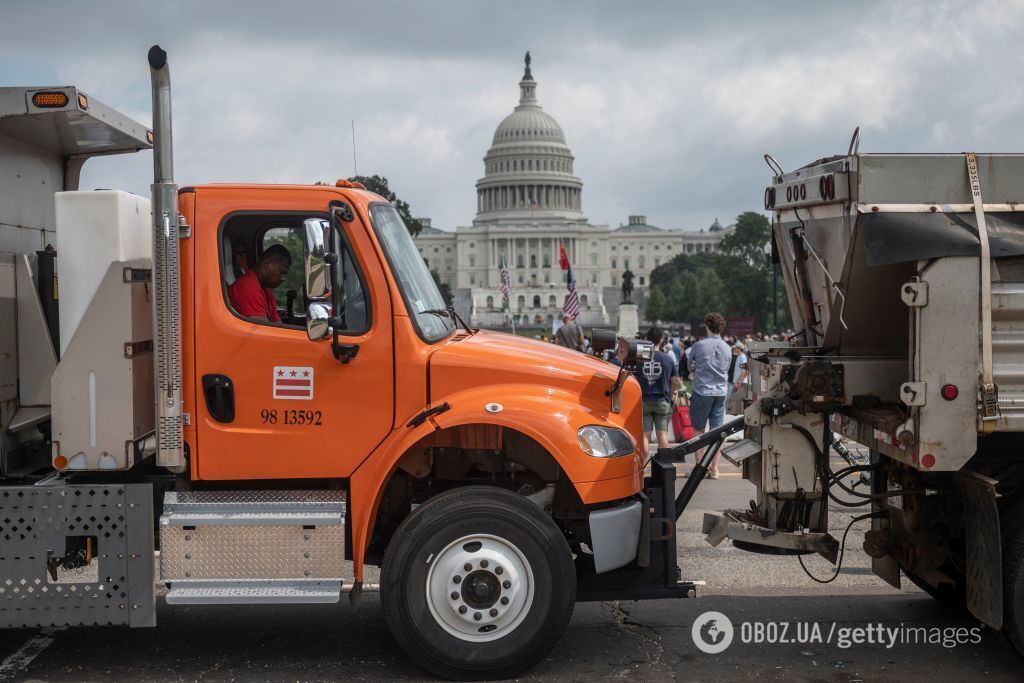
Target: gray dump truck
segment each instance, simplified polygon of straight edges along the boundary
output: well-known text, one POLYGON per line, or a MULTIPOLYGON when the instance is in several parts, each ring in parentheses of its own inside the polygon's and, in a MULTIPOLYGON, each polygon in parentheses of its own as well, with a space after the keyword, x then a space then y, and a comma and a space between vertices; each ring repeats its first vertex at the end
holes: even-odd
POLYGON ((817 552, 835 562, 840 545, 828 532, 828 506, 870 502, 871 529, 863 542, 875 574, 897 588, 903 576, 941 600, 964 607, 985 624, 1004 631, 1019 652, 1024 649, 1024 375, 1024 154, 860 154, 853 142, 849 154, 822 159, 787 173, 766 155, 775 176, 765 192, 765 209, 773 213, 772 253, 783 274, 796 335, 786 343, 762 343, 752 348, 749 389, 733 408, 743 413, 745 439, 724 449, 759 491, 750 508, 707 517, 704 528, 713 544, 730 537, 738 547, 761 552, 793 553, 817 552), (870 461, 831 471, 828 454, 842 437, 870 448, 870 461), (863 475, 870 483, 870 492, 851 485, 863 475))

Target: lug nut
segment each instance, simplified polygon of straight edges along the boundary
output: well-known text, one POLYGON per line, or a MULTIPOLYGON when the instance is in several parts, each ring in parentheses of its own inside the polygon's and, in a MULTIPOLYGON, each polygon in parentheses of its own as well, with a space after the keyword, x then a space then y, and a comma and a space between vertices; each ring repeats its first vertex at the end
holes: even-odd
POLYGON ((472 566, 470 563, 466 563, 464 566, 464 570, 468 572, 472 570, 472 566))
POLYGON ((501 604, 504 605, 508 605, 509 603, 509 598, 507 597, 502 597, 500 600, 501 604))
POLYGON ((507 589, 511 587, 511 583, 509 580, 505 580, 502 584, 503 588, 507 589))
POLYGON ((461 583, 462 579, 462 577, 458 575, 457 575, 453 577, 453 582, 457 584, 461 583))
POLYGON ((473 616, 474 620, 478 620, 477 621, 481 620, 482 616, 483 615, 479 612, 475 612, 473 616))
POLYGON ((459 593, 457 592, 452 592, 450 597, 451 597, 452 600, 457 600, 459 597, 459 593))
POLYGON ((503 573, 503 568, 500 566, 496 566, 494 570, 495 574, 500 575, 503 573))
POLYGON ((490 609, 489 613, 491 617, 496 617, 498 614, 498 610, 494 608, 490 609))
POLYGON ((488 560, 484 559, 480 561, 480 567, 482 568, 486 568, 490 565, 489 564, 488 560))
POLYGON ((460 614, 464 614, 467 612, 467 608, 465 605, 461 605, 458 610, 460 614))

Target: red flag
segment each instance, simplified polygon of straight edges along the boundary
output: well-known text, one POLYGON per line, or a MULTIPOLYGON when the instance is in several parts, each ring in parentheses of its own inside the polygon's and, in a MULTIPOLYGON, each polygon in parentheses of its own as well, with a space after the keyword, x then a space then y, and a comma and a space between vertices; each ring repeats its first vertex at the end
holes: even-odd
POLYGON ((570 264, 569 259, 564 245, 560 240, 559 244, 560 250, 559 263, 562 270, 567 270, 570 268, 570 264))

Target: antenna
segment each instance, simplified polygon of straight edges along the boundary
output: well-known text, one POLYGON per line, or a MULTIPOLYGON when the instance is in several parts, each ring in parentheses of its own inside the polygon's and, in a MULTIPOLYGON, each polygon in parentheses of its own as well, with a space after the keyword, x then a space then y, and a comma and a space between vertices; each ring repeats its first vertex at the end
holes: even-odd
POLYGON ((356 151, 356 149, 354 119, 352 119, 351 122, 352 149, 353 155, 354 175, 358 177, 358 169, 356 151))

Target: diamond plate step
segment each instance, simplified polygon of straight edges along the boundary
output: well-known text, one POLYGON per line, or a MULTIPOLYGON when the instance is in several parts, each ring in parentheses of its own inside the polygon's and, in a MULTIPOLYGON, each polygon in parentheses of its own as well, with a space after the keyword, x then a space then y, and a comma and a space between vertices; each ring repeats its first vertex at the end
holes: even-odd
POLYGON ((167 604, 260 604, 303 603, 335 603, 339 601, 342 585, 342 581, 206 581, 202 582, 172 582, 166 597, 167 604))
MULTIPOLYGON (((216 591, 245 585, 248 598, 258 602, 267 591, 263 581, 276 582, 268 597, 273 597, 281 582, 295 582, 300 586, 313 582, 339 582, 344 573, 345 531, 345 493, 340 491, 187 491, 166 493, 160 523, 160 581, 185 588, 194 582, 216 582, 209 602, 225 597, 216 591), (262 589, 254 593, 250 590, 254 585, 262 589)), ((306 589, 296 593, 290 589, 285 596, 300 601, 322 601, 327 598, 306 596, 306 589)), ((192 596, 194 585, 185 595, 192 596)))
POLYGON ((161 524, 181 526, 220 525, 336 525, 343 523, 343 515, 335 512, 310 513, 288 512, 246 512, 216 511, 203 513, 191 513, 185 512, 165 513, 161 518, 161 524))
POLYGON ((315 491, 193 491, 169 492, 165 494, 163 513, 160 520, 162 525, 183 526, 212 525, 327 525, 344 523, 345 503, 345 493, 341 491, 315 491))

